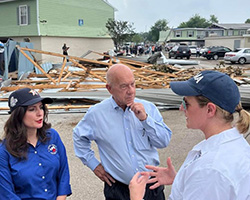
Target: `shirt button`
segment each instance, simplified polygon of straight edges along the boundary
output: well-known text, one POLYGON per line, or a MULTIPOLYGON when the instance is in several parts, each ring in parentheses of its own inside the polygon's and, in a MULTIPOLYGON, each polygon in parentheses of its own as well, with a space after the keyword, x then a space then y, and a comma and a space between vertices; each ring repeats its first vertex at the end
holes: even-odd
POLYGON ((134 157, 134 155, 131 156, 134 157))
POLYGON ((45 179, 45 176, 42 176, 42 179, 45 179))
POLYGON ((37 154, 37 151, 33 152, 36 154, 37 154))
POLYGON ((46 192, 47 192, 47 189, 43 190, 46 192))
POLYGON ((43 164, 39 163, 39 167, 40 166, 43 164))
POLYGON ((137 167, 136 170, 137 171, 139 171, 137 167))

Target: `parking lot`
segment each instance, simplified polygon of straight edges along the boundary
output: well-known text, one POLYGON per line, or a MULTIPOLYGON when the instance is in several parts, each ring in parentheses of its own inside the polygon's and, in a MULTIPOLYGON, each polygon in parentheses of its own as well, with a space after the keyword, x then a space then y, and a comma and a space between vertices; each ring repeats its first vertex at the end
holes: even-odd
POLYGON ((229 62, 225 62, 223 58, 221 58, 217 60, 207 60, 206 58, 202 57, 196 58, 195 56, 191 56, 190 60, 191 59, 198 60, 200 61, 200 66, 205 67, 207 65, 212 66, 216 66, 223 62, 224 62, 226 67, 231 66, 237 66, 241 67, 248 68, 250 67, 250 63, 244 64, 242 65, 237 63, 233 64, 229 62))
MULTIPOLYGON (((242 65, 237 63, 233 64, 229 62, 225 62, 223 58, 219 58, 218 60, 212 60, 214 59, 208 60, 201 56, 202 57, 197 57, 194 55, 192 55, 189 60, 196 60, 200 64, 191 66, 190 65, 184 66, 186 67, 190 67, 203 68, 207 68, 209 69, 220 66, 223 67, 223 62, 225 65, 225 67, 231 66, 234 67, 241 67, 250 70, 250 63, 244 64, 242 65)), ((168 59, 167 54, 167 53, 165 53, 165 55, 168 59)))

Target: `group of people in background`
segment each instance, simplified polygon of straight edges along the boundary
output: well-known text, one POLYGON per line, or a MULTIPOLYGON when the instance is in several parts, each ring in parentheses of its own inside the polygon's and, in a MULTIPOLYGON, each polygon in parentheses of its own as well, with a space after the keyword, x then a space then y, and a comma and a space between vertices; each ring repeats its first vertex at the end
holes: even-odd
POLYGON ((159 52, 162 51, 162 45, 156 44, 127 44, 122 47, 120 47, 119 46, 118 51, 122 51, 124 52, 123 55, 130 56, 136 56, 147 55, 151 55, 155 53, 155 52, 159 52))
MULTIPOLYGON (((177 173, 170 158, 167 158, 167 167, 159 167, 159 157, 157 149, 167 147, 171 141, 172 131, 164 122, 161 114, 154 104, 145 100, 136 98, 136 86, 133 72, 128 66, 121 64, 115 64, 108 69, 106 76, 106 88, 110 94, 110 98, 106 99, 90 108, 73 130, 73 138, 75 154, 104 184, 104 195, 106 200, 165 200, 164 185, 172 185, 172 189, 169 199, 178 200, 224 199, 243 200, 250 199, 250 147, 243 135, 249 130, 250 114, 241 106, 239 89, 230 77, 224 73, 213 71, 203 71, 186 81, 170 82, 172 92, 184 97, 179 109, 185 114, 187 128, 201 130, 204 135, 204 140, 195 146, 188 154, 186 159, 177 173), (91 146, 93 141, 98 145, 100 160, 98 160, 91 146)), ((24 88, 12 92, 9 97, 10 116, 4 127, 4 136, 0 143, 0 199, 32 199, 65 200, 71 193, 69 170, 66 149, 61 140, 59 135, 47 121, 48 110, 46 104, 52 103, 52 98, 41 98, 37 91, 29 88, 24 88)))

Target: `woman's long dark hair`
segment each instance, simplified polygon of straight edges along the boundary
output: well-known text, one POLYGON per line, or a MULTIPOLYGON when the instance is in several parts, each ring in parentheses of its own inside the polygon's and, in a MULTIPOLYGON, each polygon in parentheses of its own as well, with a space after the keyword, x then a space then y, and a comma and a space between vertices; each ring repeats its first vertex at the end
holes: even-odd
MULTIPOLYGON (((9 118, 6 122, 4 127, 5 141, 6 148, 11 155, 20 159, 20 160, 25 159, 27 159, 27 152, 28 148, 27 137, 27 130, 24 124, 23 123, 23 118, 27 110, 27 106, 25 107, 17 107, 11 114, 9 118)), ((47 137, 46 130, 50 128, 52 124, 48 123, 47 124, 48 114, 48 110, 45 104, 43 106, 44 113, 43 126, 39 129, 37 131, 37 136, 39 140, 43 143, 44 143, 51 138, 47 137)))

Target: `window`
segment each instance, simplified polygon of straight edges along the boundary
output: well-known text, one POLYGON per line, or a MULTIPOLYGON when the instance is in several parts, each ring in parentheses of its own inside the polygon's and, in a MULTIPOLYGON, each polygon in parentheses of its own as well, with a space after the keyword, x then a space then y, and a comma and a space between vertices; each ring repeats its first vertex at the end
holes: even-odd
POLYGON ((228 30, 228 36, 233 36, 233 30, 228 30))
POLYGON ((242 36, 246 33, 245 30, 240 30, 240 36, 242 36))
POLYGON ((181 31, 176 31, 175 33, 175 37, 181 37, 181 31))
POLYGON ((194 35, 194 31, 188 31, 188 37, 193 37, 194 35))
POLYGON ((28 25, 28 16, 29 18, 28 13, 28 6, 26 5, 22 5, 18 7, 18 23, 19 21, 18 25, 28 25))
POLYGON ((206 36, 209 36, 207 35, 209 34, 206 35, 206 32, 204 31, 197 31, 197 39, 202 39, 206 36))

